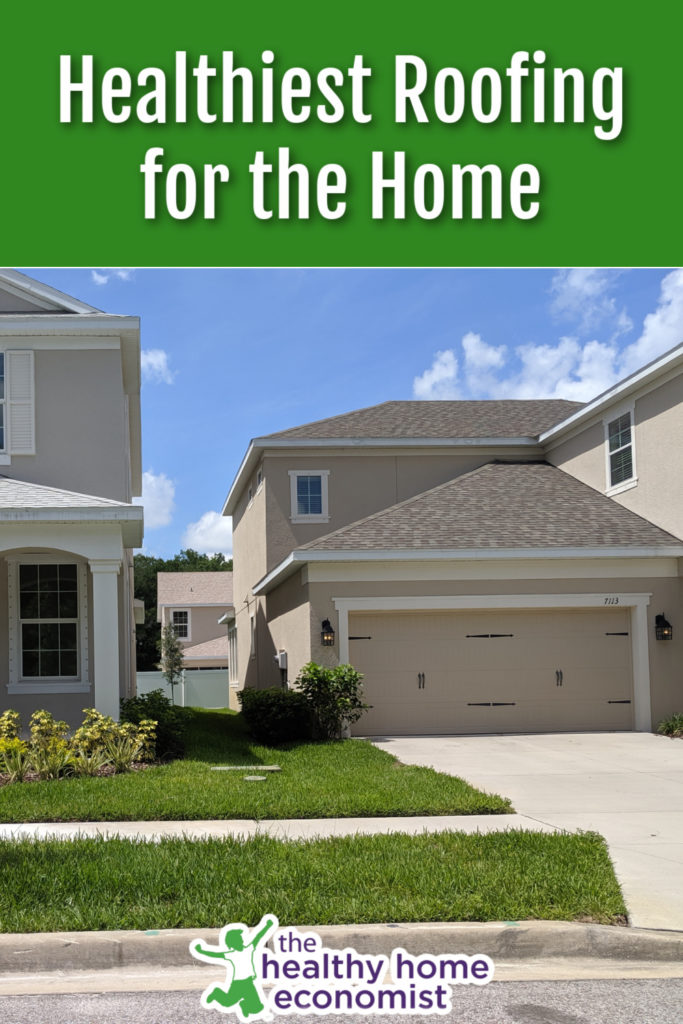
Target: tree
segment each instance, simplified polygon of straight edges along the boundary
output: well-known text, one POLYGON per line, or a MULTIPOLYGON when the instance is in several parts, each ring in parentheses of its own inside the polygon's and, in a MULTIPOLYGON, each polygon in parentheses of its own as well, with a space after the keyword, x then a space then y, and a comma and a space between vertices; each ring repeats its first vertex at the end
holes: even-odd
POLYGON ((143 600, 145 607, 145 622, 136 628, 136 661, 138 671, 154 671, 158 666, 160 656, 161 626, 157 621, 157 572, 205 571, 232 571, 232 559, 226 559, 222 553, 211 555, 199 553, 191 549, 186 549, 169 559, 139 554, 135 555, 134 564, 135 597, 143 600))
POLYGON ((172 624, 169 623, 162 631, 161 646, 161 665, 162 673, 171 690, 171 700, 174 705, 174 687, 181 683, 183 674, 183 650, 172 624))

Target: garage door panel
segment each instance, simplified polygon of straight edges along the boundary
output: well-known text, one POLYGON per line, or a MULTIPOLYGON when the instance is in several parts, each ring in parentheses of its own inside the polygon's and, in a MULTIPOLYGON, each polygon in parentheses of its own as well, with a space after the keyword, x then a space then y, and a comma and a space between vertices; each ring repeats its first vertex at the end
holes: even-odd
POLYGON ((371 640, 351 641, 351 661, 364 675, 365 699, 374 706, 356 726, 356 733, 445 733, 551 731, 591 729, 628 729, 633 727, 630 615, 626 608, 553 611, 446 612, 354 613, 350 616, 350 635, 371 636, 371 640), (493 632, 512 636, 490 636, 493 632))

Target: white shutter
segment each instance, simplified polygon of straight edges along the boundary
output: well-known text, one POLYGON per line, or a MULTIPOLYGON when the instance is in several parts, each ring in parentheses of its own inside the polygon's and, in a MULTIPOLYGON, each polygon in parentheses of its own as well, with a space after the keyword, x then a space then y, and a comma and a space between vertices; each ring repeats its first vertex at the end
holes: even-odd
POLYGON ((35 409, 34 386, 34 353, 30 350, 14 350, 6 352, 7 412, 8 453, 18 455, 35 455, 35 409))

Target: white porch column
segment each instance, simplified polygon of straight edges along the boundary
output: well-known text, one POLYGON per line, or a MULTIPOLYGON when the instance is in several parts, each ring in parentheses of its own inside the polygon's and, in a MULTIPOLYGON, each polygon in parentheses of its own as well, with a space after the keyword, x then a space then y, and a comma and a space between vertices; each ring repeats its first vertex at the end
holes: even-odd
POLYGON ((89 564, 92 576, 93 636, 94 702, 97 711, 112 717, 115 721, 119 721, 119 640, 118 577, 121 567, 121 561, 117 559, 90 559, 89 564))

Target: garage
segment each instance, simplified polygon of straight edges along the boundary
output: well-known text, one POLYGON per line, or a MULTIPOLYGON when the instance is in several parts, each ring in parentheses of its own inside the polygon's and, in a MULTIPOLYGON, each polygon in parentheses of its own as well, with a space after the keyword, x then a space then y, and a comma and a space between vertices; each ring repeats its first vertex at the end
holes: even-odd
POLYGON ((364 696, 372 707, 355 726, 355 735, 387 735, 627 730, 634 729, 631 625, 628 607, 458 611, 449 610, 355 611, 349 613, 349 660, 364 676, 364 696))

